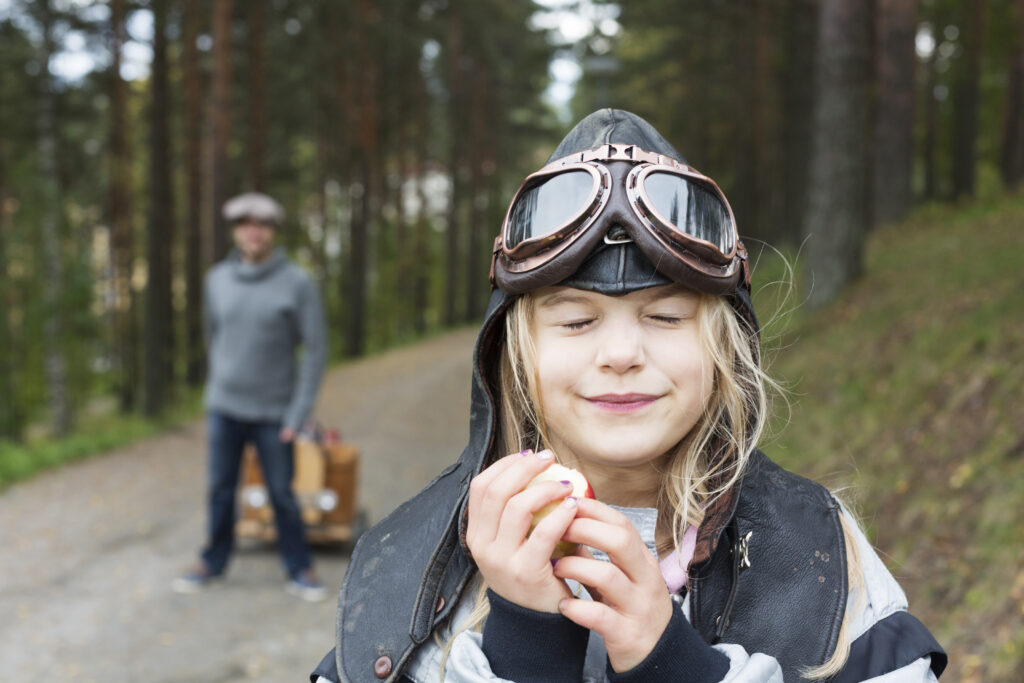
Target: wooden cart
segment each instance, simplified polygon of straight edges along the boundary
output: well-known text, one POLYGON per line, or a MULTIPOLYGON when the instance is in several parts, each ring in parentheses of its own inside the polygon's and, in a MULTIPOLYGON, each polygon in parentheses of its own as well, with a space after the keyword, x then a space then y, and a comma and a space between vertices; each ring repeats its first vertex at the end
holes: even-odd
MULTIPOLYGON (((353 445, 340 442, 322 443, 300 437, 294 442, 295 468, 292 485, 306 528, 307 540, 312 544, 354 543, 367 526, 365 510, 358 507, 357 485, 360 453, 353 445)), ((236 534, 239 539, 269 542, 276 540, 273 512, 255 448, 251 444, 246 447, 243 459, 236 534)))

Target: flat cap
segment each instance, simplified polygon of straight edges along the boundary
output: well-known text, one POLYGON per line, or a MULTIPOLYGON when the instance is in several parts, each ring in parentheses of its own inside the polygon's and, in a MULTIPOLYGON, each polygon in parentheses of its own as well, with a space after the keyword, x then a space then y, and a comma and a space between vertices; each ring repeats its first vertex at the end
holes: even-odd
POLYGON ((230 223, 236 223, 247 219, 276 228, 282 227, 284 220, 284 211, 282 206, 272 198, 267 195, 256 192, 249 192, 234 197, 225 202, 222 211, 224 219, 230 223))

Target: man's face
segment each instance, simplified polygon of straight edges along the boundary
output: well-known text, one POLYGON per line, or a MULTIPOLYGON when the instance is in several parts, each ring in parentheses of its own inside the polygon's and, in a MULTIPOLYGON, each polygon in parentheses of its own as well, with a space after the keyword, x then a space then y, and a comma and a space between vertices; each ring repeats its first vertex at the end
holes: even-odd
POLYGON ((260 262, 266 259, 271 253, 275 231, 271 226, 248 219, 246 219, 234 225, 233 232, 233 237, 235 244, 241 253, 244 260, 248 262, 260 262))

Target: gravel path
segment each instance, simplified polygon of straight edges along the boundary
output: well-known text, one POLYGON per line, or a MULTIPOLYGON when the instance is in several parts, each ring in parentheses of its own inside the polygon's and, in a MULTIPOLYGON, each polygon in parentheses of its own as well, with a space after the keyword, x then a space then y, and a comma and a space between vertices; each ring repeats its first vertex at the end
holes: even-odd
MULTIPOLYGON (((45 474, 2 492, 0 503, 0 681, 128 681, 163 682, 303 681, 334 640, 334 600, 310 605, 284 593, 282 568, 274 549, 260 548, 237 552, 225 584, 199 595, 183 596, 170 592, 170 580, 194 561, 204 528, 204 428, 201 420, 167 434, 45 474)), ((476 331, 467 329, 332 370, 321 391, 317 415, 325 425, 341 427, 344 438, 363 450, 359 501, 374 522, 417 491, 462 451, 468 434, 471 348, 476 331)), ((345 551, 319 549, 314 551, 317 569, 332 592, 339 587, 348 562, 345 551)))

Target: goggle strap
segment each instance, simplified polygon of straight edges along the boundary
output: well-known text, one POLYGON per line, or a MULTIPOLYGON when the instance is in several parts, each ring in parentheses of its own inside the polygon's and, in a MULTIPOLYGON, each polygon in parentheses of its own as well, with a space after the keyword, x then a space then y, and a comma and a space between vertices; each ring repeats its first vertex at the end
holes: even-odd
POLYGON ((492 291, 497 287, 495 272, 495 263, 501 252, 503 247, 503 239, 501 233, 495 238, 492 253, 489 275, 489 280, 492 291))
POLYGON ((560 167, 568 164, 583 163, 594 161, 626 161, 636 163, 646 163, 667 166, 703 177, 696 169, 673 158, 645 150, 635 145, 625 145, 608 143, 597 148, 585 151, 562 158, 549 165, 551 167, 560 167))

